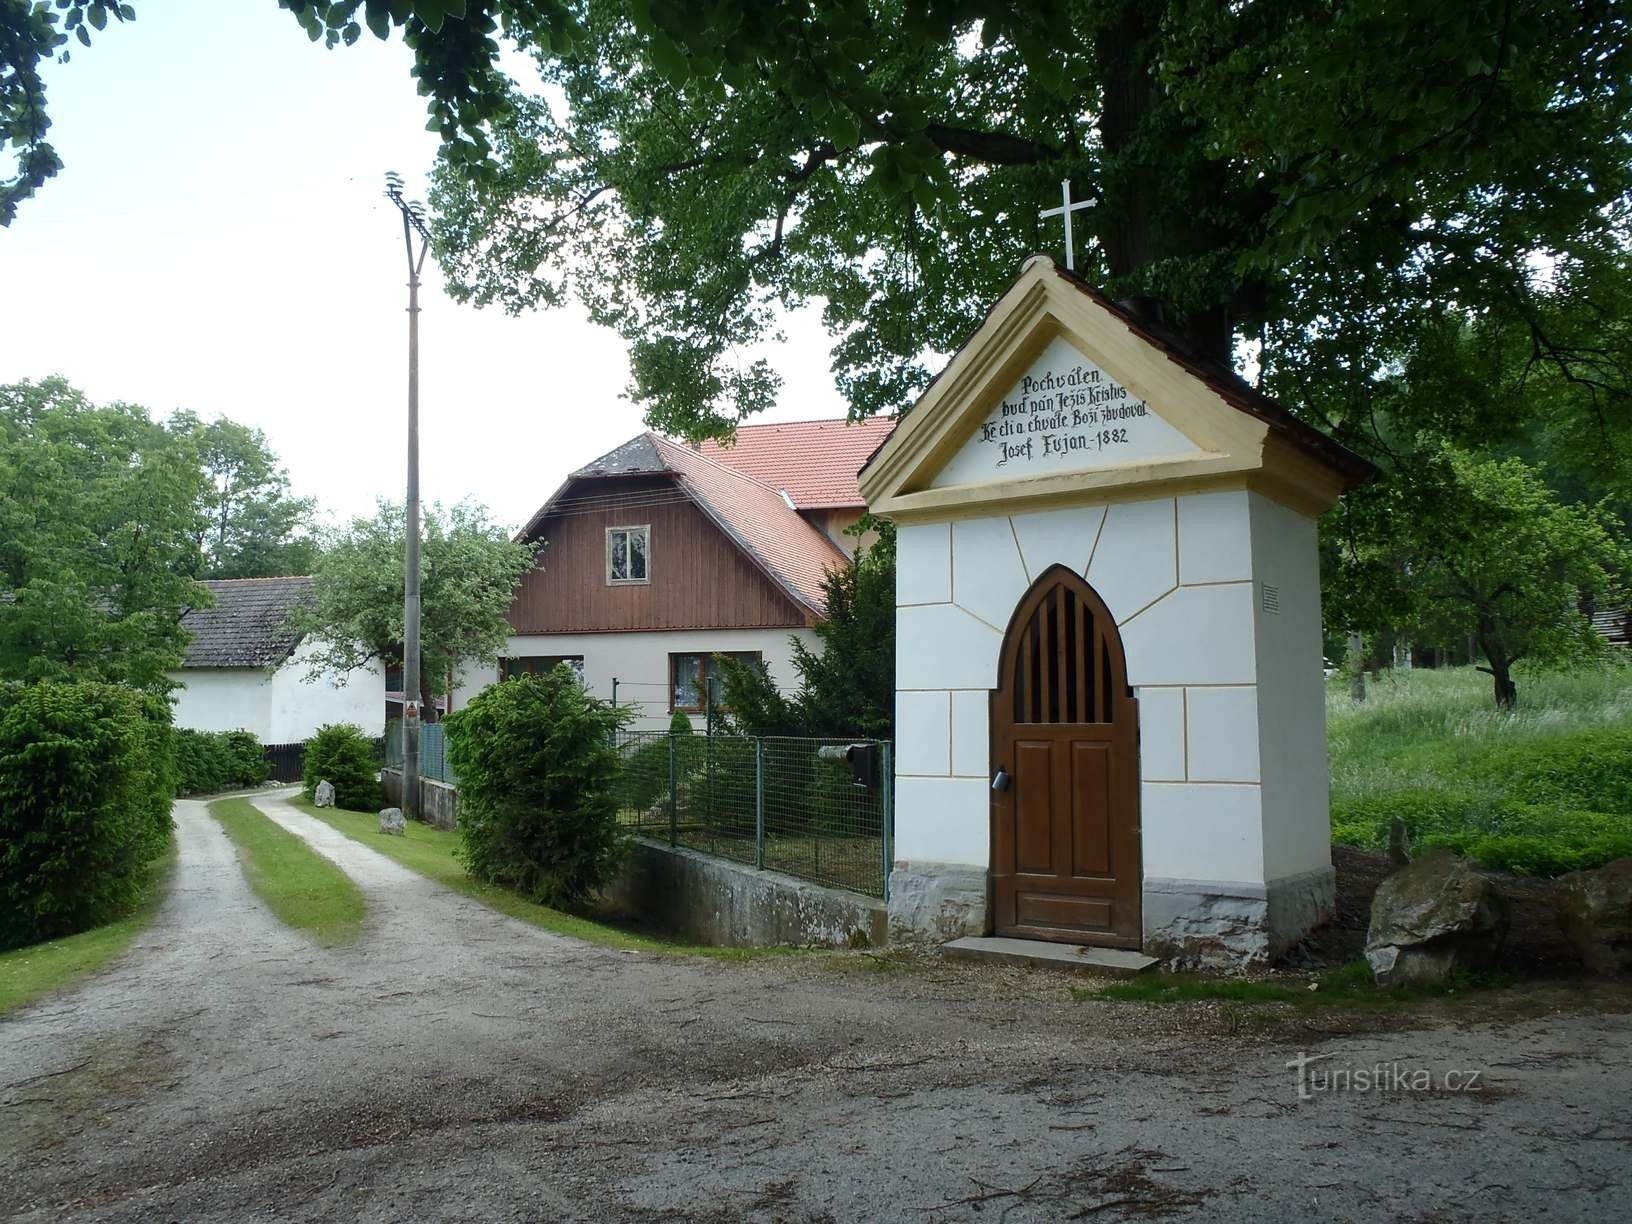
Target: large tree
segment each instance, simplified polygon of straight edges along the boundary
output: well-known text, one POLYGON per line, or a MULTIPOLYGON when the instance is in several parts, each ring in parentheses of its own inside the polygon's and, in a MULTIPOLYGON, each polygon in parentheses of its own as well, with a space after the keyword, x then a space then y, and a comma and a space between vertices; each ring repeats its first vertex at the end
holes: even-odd
POLYGON ((262 431, 221 417, 206 423, 190 412, 177 412, 168 423, 170 429, 194 440, 208 483, 201 509, 208 525, 198 538, 203 561, 202 578, 239 578, 309 573, 318 551, 312 529, 313 499, 290 496, 288 476, 262 431))
POLYGON ((1607 649, 1582 609, 1584 599, 1624 599, 1618 583, 1631 561, 1615 516, 1603 505, 1564 504, 1538 473, 1519 458, 1490 459, 1424 436, 1399 462, 1410 467, 1409 478, 1380 483, 1352 495, 1336 513, 1328 539, 1328 611, 1346 625, 1403 630, 1436 642, 1472 641, 1492 682, 1495 702, 1507 708, 1517 703, 1515 664, 1564 665, 1601 655, 1607 649))
MULTIPOLYGON (((516 586, 533 563, 533 546, 513 542, 504 530, 491 522, 483 508, 463 501, 449 509, 434 505, 425 510, 422 541, 421 702, 427 720, 435 720, 435 698, 463 664, 495 661, 510 633, 506 617, 516 586)), ((329 671, 342 673, 375 660, 392 667, 401 665, 404 624, 404 569, 405 515, 400 504, 381 502, 373 518, 360 518, 328 537, 316 570, 316 604, 295 614, 296 625, 321 643, 312 660, 313 676, 329 671)))
POLYGON ((113 681, 156 692, 167 690, 166 672, 180 666, 188 639, 180 618, 192 606, 209 606, 209 592, 193 579, 200 562, 196 544, 204 482, 193 441, 168 432, 141 408, 123 403, 98 407, 60 378, 0 386, 0 675, 17 678, 80 678, 113 681))

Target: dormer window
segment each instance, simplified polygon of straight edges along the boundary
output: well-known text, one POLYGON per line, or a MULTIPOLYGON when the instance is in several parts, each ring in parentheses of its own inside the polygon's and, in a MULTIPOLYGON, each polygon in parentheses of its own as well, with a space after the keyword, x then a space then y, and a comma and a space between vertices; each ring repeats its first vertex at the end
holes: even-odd
POLYGON ((649 525, 611 527, 606 532, 606 563, 607 581, 609 585, 645 584, 649 582, 649 525))

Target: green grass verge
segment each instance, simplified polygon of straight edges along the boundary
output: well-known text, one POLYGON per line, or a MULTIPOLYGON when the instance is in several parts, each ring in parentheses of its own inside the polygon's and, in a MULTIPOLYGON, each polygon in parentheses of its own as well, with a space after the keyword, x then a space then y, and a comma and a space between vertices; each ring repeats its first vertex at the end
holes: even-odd
POLYGON ((1096 988, 1071 988, 1073 1000, 1110 1000, 1164 1005, 1185 1002, 1214 1001, 1242 1004, 1284 1004, 1300 1009, 1331 1007, 1387 1008, 1476 991, 1498 989, 1511 985, 1516 978, 1509 974, 1495 972, 1455 976, 1447 985, 1431 988, 1377 989, 1367 963, 1356 961, 1304 983, 1243 980, 1192 974, 1144 974, 1131 980, 1096 988))
POLYGON ((236 847, 238 859, 252 888, 282 922, 307 934, 324 947, 352 943, 359 937, 366 908, 364 894, 342 870, 254 807, 247 798, 229 798, 210 803, 209 810, 236 847))
POLYGON ((98 969, 122 953, 153 918, 162 903, 176 858, 174 841, 169 852, 151 861, 144 869, 143 896, 135 909, 125 918, 91 930, 0 954, 0 1016, 22 1007, 98 969))
POLYGON ((1503 712, 1492 703, 1489 678, 1469 668, 1388 672, 1369 684, 1365 703, 1350 701, 1345 681, 1333 681, 1327 699, 1334 841, 1372 850, 1386 846, 1391 816, 1403 816, 1418 846, 1445 845, 1489 868, 1530 875, 1552 875, 1598 865, 1632 853, 1632 667, 1611 665, 1569 674, 1533 673, 1519 678, 1519 707, 1503 712))
POLYGON ((410 821, 402 837, 379 833, 376 814, 317 807, 298 795, 290 800, 294 806, 413 871, 500 912, 545 930, 620 950, 691 955, 730 960, 803 953, 810 950, 790 947, 752 948, 718 947, 680 943, 604 921, 538 904, 506 889, 490 885, 471 877, 456 853, 460 840, 457 833, 410 821))

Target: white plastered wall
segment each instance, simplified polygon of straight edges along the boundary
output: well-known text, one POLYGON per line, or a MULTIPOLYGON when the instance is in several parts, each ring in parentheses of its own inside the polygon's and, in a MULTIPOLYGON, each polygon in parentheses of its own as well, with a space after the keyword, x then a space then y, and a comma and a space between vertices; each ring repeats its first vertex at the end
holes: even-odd
MULTIPOLYGON (((792 691, 799 681, 793 665, 792 639, 796 637, 813 651, 820 651, 820 642, 812 630, 771 629, 697 630, 512 636, 503 651, 506 657, 583 656, 586 685, 594 696, 611 701, 613 677, 618 678, 617 704, 637 708, 633 730, 666 730, 670 722, 668 683, 670 654, 759 651, 780 689, 792 691)), ((453 698, 456 711, 498 678, 497 665, 468 666, 463 669, 453 698)), ((701 727, 701 715, 691 715, 694 725, 701 727)))
POLYGON ((169 673, 170 679, 182 686, 175 691, 175 726, 203 731, 249 730, 267 745, 306 741, 318 727, 328 723, 352 723, 376 738, 384 732, 384 672, 377 662, 348 672, 343 686, 332 672, 314 680, 306 679, 312 645, 302 641, 288 661, 273 672, 263 668, 191 668, 169 673))
POLYGON ((304 640, 292 655, 272 676, 270 698, 270 727, 263 743, 293 743, 307 741, 320 725, 345 723, 359 726, 367 736, 378 737, 384 734, 385 712, 385 669, 376 661, 341 675, 327 670, 313 680, 307 677, 314 645, 304 640))
POLYGON ((1141 715, 1141 789, 1144 874, 1149 878, 1259 884, 1328 863, 1317 578, 1313 521, 1242 489, 950 522, 903 524, 898 537, 896 858, 905 861, 989 865, 989 692, 995 687, 1002 634, 1025 589, 1051 564, 1063 564, 1088 578, 1118 622, 1141 715), (1278 589, 1280 612, 1265 615, 1255 568, 1263 568, 1278 589))

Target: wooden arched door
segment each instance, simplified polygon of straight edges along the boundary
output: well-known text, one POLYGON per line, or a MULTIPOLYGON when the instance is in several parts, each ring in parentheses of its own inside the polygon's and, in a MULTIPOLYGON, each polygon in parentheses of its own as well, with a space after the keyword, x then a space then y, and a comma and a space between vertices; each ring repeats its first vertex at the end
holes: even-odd
POLYGON ((1134 948, 1141 946, 1141 871, 1137 702, 1128 686, 1123 646, 1113 618, 1089 583, 1064 566, 1054 566, 1038 578, 1017 607, 1003 642, 998 687, 991 696, 992 804, 992 867, 995 933, 1000 935, 1134 948))

